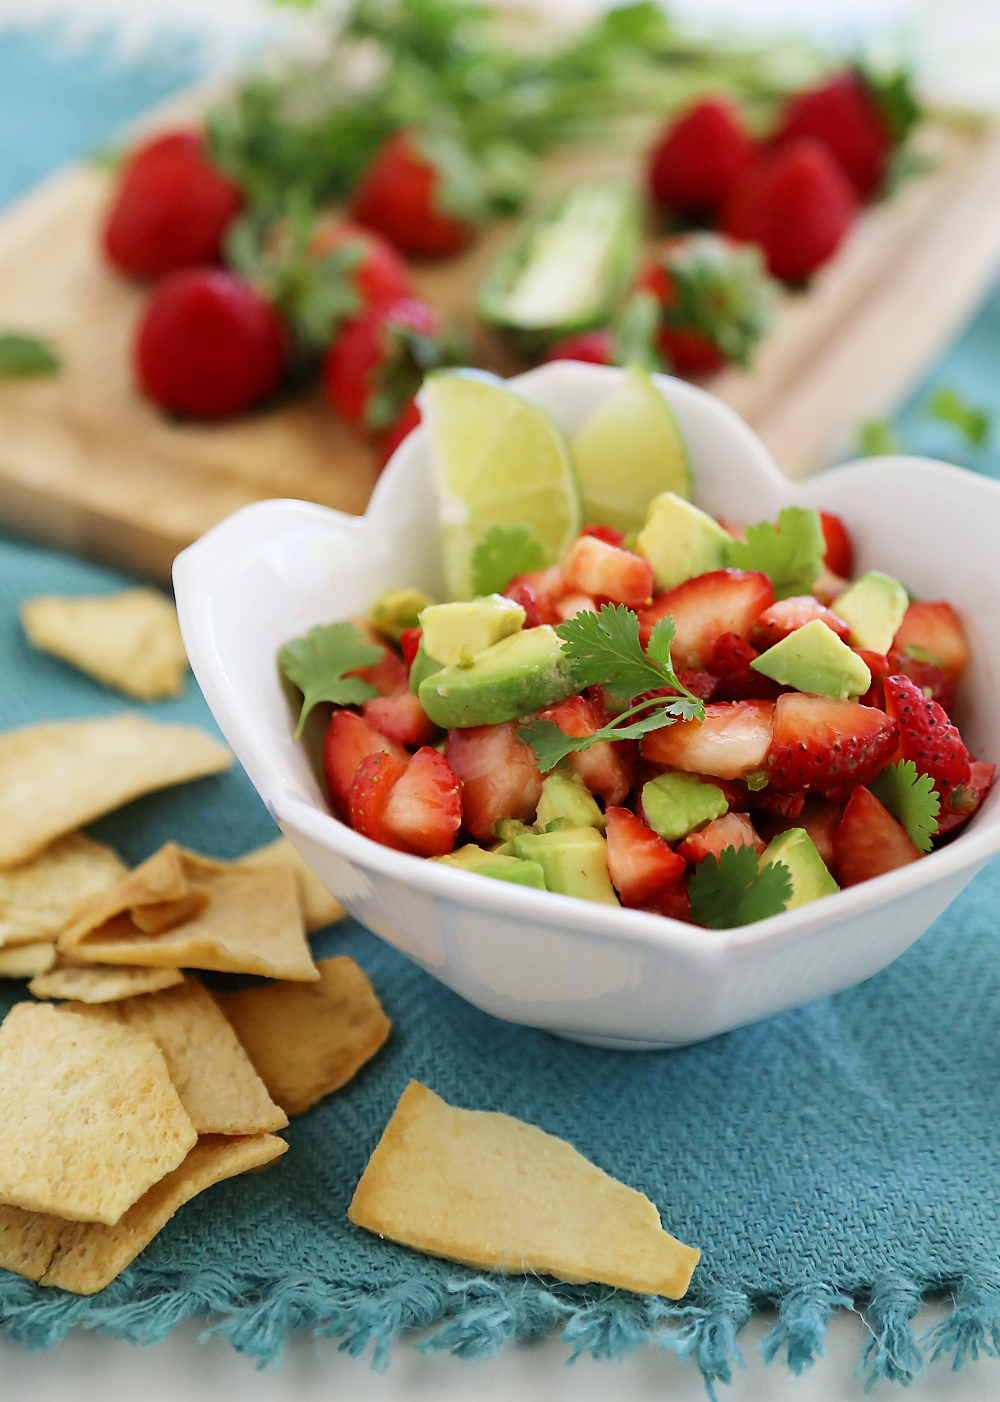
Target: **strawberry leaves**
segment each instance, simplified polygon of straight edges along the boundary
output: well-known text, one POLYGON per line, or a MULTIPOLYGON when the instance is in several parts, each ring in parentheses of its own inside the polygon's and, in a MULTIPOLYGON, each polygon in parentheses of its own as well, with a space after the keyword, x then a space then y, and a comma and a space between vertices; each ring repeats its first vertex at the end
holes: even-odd
POLYGON ((383 657, 383 648, 366 641, 361 632, 348 621, 313 628, 308 635, 285 644, 279 652, 279 665, 286 678, 304 694, 295 739, 299 738, 309 713, 322 700, 339 706, 359 705, 377 695, 376 689, 358 677, 346 675, 353 671, 376 664, 383 657))
POLYGON ((927 774, 918 774, 915 763, 909 759, 886 766, 868 786, 871 792, 904 827, 916 847, 922 852, 930 852, 932 845, 932 839, 938 825, 941 802, 932 777, 927 774))
POLYGON ((813 509, 790 507, 781 511, 777 525, 764 522, 746 528, 746 542, 733 541, 728 545, 726 563, 731 568, 763 572, 771 578, 776 600, 809 593, 814 582, 822 572, 826 546, 819 514, 813 509))
POLYGON ((724 848, 718 859, 709 854, 698 864, 689 884, 692 917, 697 923, 712 929, 728 929, 752 923, 780 913, 786 909, 792 893, 792 882, 787 866, 781 862, 773 862, 759 869, 757 854, 750 846, 732 847, 724 848))

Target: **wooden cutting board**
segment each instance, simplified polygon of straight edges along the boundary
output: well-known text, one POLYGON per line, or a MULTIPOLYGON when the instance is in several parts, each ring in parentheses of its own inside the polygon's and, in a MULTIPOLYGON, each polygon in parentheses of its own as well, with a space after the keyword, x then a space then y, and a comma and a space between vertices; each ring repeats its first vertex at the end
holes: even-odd
MULTIPOLYGON (((350 512, 362 512, 378 473, 374 453, 329 412, 318 395, 218 426, 169 421, 140 398, 131 381, 129 349, 144 293, 102 266, 96 240, 109 191, 105 173, 80 165, 56 175, 0 218, 0 326, 52 337, 64 361, 62 373, 48 379, 0 383, 0 525, 167 583, 174 554, 222 518, 248 502, 281 495, 309 499, 350 512)), ((935 125, 926 127, 920 139, 935 168, 906 185, 894 199, 866 211, 835 260, 822 271, 807 294, 788 296, 751 372, 727 371, 709 385, 755 427, 790 477, 807 475, 849 447, 857 422, 889 409, 956 332, 1000 267, 1000 131, 935 125)), ((471 334, 479 362, 504 374, 520 368, 471 316, 475 286, 512 229, 497 224, 464 257, 417 271, 421 292, 471 334)), ((610 149, 559 157, 545 170, 545 188, 553 194, 583 177, 639 178, 649 127, 640 123, 610 149)))

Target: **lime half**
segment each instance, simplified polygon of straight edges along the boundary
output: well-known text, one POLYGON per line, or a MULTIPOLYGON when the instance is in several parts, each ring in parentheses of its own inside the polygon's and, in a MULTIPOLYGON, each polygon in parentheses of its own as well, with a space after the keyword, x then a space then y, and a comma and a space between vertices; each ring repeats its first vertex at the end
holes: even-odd
POLYGON ((520 525, 530 528, 544 549, 548 564, 559 563, 582 526, 582 508, 569 445, 562 430, 549 414, 510 391, 500 379, 480 373, 441 372, 428 377, 421 393, 421 409, 429 428, 435 483, 438 495, 444 572, 451 598, 464 600, 472 596, 471 569, 472 553, 491 527, 520 525))
POLYGON ((638 368, 630 368, 581 428, 573 443, 573 454, 588 521, 605 524, 627 534, 642 529, 650 501, 667 490, 689 500, 692 493, 691 471, 684 442, 670 408, 647 374, 638 368))

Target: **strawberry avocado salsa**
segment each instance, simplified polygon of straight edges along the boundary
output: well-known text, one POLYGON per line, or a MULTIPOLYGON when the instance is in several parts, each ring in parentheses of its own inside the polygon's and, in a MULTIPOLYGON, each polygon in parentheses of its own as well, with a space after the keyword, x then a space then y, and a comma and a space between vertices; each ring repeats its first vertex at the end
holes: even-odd
POLYGON ((438 604, 417 589, 396 589, 376 600, 366 619, 324 625, 281 649, 282 670, 304 695, 299 729, 315 704, 334 703, 323 746, 323 766, 335 814, 374 842, 487 877, 721 929, 752 923, 917 861, 969 819, 990 791, 996 766, 973 760, 949 714, 970 652, 960 619, 946 601, 912 601, 900 581, 876 569, 854 578, 850 535, 839 517, 795 506, 742 531, 712 518, 689 501, 691 476, 679 431, 657 390, 659 423, 640 423, 632 398, 616 460, 641 463, 652 432, 670 424, 676 454, 660 456, 661 485, 637 518, 634 473, 612 509, 606 481, 604 520, 581 526, 570 519, 593 508, 572 464, 593 437, 586 425, 571 446, 548 419, 502 386, 450 375, 431 380, 425 402, 440 495, 445 575, 457 597, 438 604), (519 500, 524 519, 511 526, 512 496, 499 505, 498 482, 516 490, 510 438, 502 477, 481 460, 463 479, 460 469, 474 449, 451 432, 458 400, 535 418, 517 430, 535 496, 547 489, 545 524, 551 531, 557 482, 566 480, 570 531, 554 562, 526 485, 519 500), (471 484, 486 474, 492 511, 507 521, 484 528, 471 484), (456 498, 464 494, 465 524, 456 538, 456 498), (544 450, 562 442, 562 464, 547 463, 544 450), (628 508, 641 528, 623 533, 628 508))

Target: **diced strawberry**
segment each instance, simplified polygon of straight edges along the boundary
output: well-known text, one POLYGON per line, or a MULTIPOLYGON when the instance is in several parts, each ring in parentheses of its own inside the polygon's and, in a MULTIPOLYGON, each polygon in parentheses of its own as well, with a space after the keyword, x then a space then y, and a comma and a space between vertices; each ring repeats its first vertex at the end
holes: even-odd
POLYGON ((394 786, 407 771, 407 762, 390 753, 377 751, 368 754, 360 761, 349 792, 348 803, 351 826, 359 833, 377 842, 397 850, 408 851, 409 845, 388 827, 385 820, 385 814, 394 786))
MULTIPOLYGON (((586 750, 569 755, 569 763, 590 791, 600 797, 609 805, 621 804, 631 787, 633 775, 632 768, 621 753, 621 746, 608 741, 599 741, 586 750)), ((583 696, 574 696, 542 713, 543 718, 553 721, 566 736, 581 737, 594 734, 604 722, 593 701, 583 696)))
POLYGON ((710 673, 716 678, 717 684, 714 694, 720 701, 755 699, 774 700, 782 688, 772 680, 751 669, 750 663, 760 655, 757 649, 734 633, 725 633, 717 641, 709 663, 710 673))
POLYGON ((689 862, 700 863, 708 854, 719 858, 726 847, 751 846, 759 855, 763 853, 766 845, 756 832, 748 816, 743 813, 728 813, 710 822, 705 828, 687 837, 677 848, 677 854, 689 862))
POLYGON ((682 879, 663 889, 649 904, 641 908, 647 912, 686 922, 691 923, 691 904, 686 881, 682 879))
POLYGON ((453 850, 456 835, 462 822, 462 796, 459 781, 443 755, 428 747, 423 747, 412 756, 404 772, 395 782, 381 815, 382 825, 411 852, 424 857, 443 855, 453 850))
MULTIPOLYGON (((936 701, 950 715, 955 702, 956 679, 942 668, 891 649, 887 661, 888 674, 906 676, 920 688, 923 694, 936 701)), ((882 703, 884 706, 884 690, 881 690, 882 703)))
POLYGON ((763 768, 771 740, 772 716, 776 703, 756 700, 731 703, 712 703, 705 707, 705 721, 678 722, 650 732, 642 740, 642 758, 690 772, 727 779, 736 779, 763 768))
POLYGON ((824 537, 826 550, 824 561, 826 569, 836 575, 849 579, 853 573, 854 557, 853 542, 842 519, 838 516, 821 510, 819 514, 824 537))
POLYGON ((869 781, 893 755, 898 739, 898 728, 893 720, 878 709, 819 695, 790 692, 780 696, 774 706, 773 733, 766 759, 772 789, 778 792, 835 791, 869 781))
POLYGON ((713 697, 718 686, 718 680, 713 674, 706 670, 687 668, 677 668, 676 674, 679 681, 685 688, 700 700, 707 701, 713 697))
POLYGON ((863 785, 853 791, 834 834, 833 847, 833 874, 841 887, 851 886, 909 864, 919 859, 921 854, 902 825, 863 785))
POLYGON ((656 597, 650 607, 639 611, 641 643, 646 646, 656 623, 668 614, 674 618, 675 634, 671 657, 675 667, 706 668, 718 639, 725 633, 732 633, 743 639, 747 638, 757 617, 774 602, 772 583, 766 574, 754 571, 724 569, 697 576, 656 597))
POLYGON ((561 597, 553 606, 557 622, 566 621, 581 612, 598 612, 598 607, 592 596, 578 592, 574 592, 561 597))
POLYGON ((371 724, 382 734, 401 745, 412 748, 428 744, 437 732, 437 728, 427 715, 417 697, 408 691, 394 695, 378 697, 365 702, 362 711, 363 719, 371 724))
POLYGON ((869 690, 860 699, 862 704, 885 710, 883 678, 892 672, 887 656, 867 649, 852 648, 852 650, 868 667, 872 680, 869 690))
POLYGON ((649 605, 653 595, 653 570, 649 562, 640 556, 587 533, 577 539, 563 564, 563 574, 570 589, 593 596, 599 596, 634 609, 649 605))
POLYGON ((808 833, 825 864, 832 868, 834 847, 834 834, 843 814, 843 810, 820 795, 812 794, 806 797, 799 813, 793 817, 779 816, 769 816, 761 820, 758 824, 762 837, 768 842, 791 827, 802 828, 808 833))
POLYGON ((892 650, 939 667, 957 679, 965 669, 970 659, 970 648, 962 625, 952 606, 944 601, 910 604, 892 644, 892 650))
POLYGON ((848 586, 849 581, 827 569, 812 583, 812 595, 828 607, 833 607, 837 598, 845 591, 848 586))
POLYGON ((408 690, 408 668, 391 648, 385 647, 380 661, 373 666, 359 669, 350 674, 360 678, 375 688, 381 697, 396 696, 408 690))
POLYGON ((402 630, 399 640, 404 665, 409 669, 418 651, 423 631, 421 627, 417 627, 402 630))
POLYGON ((536 595, 531 587, 523 583, 512 583, 505 591, 505 596, 515 602, 524 610, 525 616, 523 625, 525 629, 539 626, 542 620, 539 613, 536 595))
POLYGON ((334 808, 345 819, 349 810, 349 795, 357 769, 364 758, 373 753, 388 753, 405 762, 407 758, 405 749, 352 711, 343 709, 334 711, 323 744, 322 761, 334 808))
MULTIPOLYGON (((555 602, 567 593, 567 587, 560 566, 553 566, 546 569, 518 576, 511 580, 504 592, 505 596, 511 598, 525 606, 517 591, 526 588, 531 592, 538 624, 554 625, 562 621, 555 610, 555 602)), ((524 626, 538 626, 527 622, 524 626)))
POLYGON ((956 827, 970 817, 987 797, 994 784, 997 765, 974 761, 970 764, 970 777, 969 782, 958 796, 961 802, 959 807, 947 807, 942 810, 935 835, 940 836, 956 827))
POLYGON ((517 735, 518 722, 512 721, 501 724, 450 730, 444 756, 462 784, 464 827, 479 841, 492 840, 494 823, 502 818, 513 818, 529 823, 533 821, 542 789, 542 778, 535 765, 533 752, 517 735))
POLYGON ((593 537, 615 547, 620 547, 624 538, 622 533, 609 526, 602 524, 589 524, 584 526, 581 532, 581 537, 593 537))
POLYGON ((763 648, 770 647, 811 621, 818 620, 826 624, 837 636, 846 641, 850 635, 851 627, 812 595, 791 597, 777 601, 762 612, 753 625, 751 638, 763 648))
POLYGON ((607 851, 609 874, 623 904, 632 907, 647 905, 666 887, 677 881, 684 872, 685 861, 634 814, 621 807, 609 807, 606 812, 607 828, 607 851))
POLYGON ((968 786, 970 778, 970 757, 959 733, 942 707, 932 699, 925 698, 919 687, 906 676, 889 676, 884 681, 887 714, 899 723, 899 750, 903 758, 914 762, 919 773, 926 773, 931 776, 945 806, 956 789, 968 786))
POLYGON ((791 820, 798 819, 803 810, 806 796, 803 792, 780 793, 768 787, 749 795, 749 807, 753 810, 791 820))

